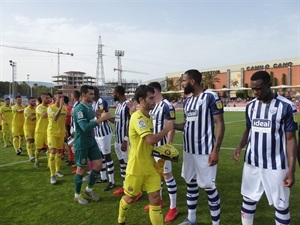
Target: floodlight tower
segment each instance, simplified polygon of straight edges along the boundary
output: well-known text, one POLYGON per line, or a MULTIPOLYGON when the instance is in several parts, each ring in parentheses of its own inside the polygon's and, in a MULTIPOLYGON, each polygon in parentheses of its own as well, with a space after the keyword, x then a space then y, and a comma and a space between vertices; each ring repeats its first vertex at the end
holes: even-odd
POLYGON ((12 75, 11 90, 11 94, 10 92, 11 96, 9 97, 14 98, 15 96, 15 87, 14 82, 16 79, 16 75, 17 77, 16 71, 17 63, 11 60, 9 61, 10 65, 11 67, 12 65, 12 75))
POLYGON ((102 49, 104 45, 103 45, 101 40, 101 36, 99 36, 98 43, 98 49, 97 54, 98 56, 97 61, 96 78, 96 85, 99 86, 100 86, 100 80, 102 85, 105 85, 105 77, 104 73, 103 56, 102 49))
POLYGON ((117 56, 118 62, 118 85, 122 85, 122 72, 121 57, 125 56, 124 55, 124 51, 120 50, 115 50, 115 56, 117 56))

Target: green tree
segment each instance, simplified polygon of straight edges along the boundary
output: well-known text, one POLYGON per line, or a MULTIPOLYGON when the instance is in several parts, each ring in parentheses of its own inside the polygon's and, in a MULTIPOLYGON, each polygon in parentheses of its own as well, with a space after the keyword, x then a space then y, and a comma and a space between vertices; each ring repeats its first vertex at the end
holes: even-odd
POLYGON ((0 98, 4 98, 4 95, 9 94, 9 89, 10 91, 9 85, 10 87, 10 82, 6 82, 2 81, 0 83, 0 98))
POLYGON ((181 74, 181 75, 177 81, 178 90, 181 90, 182 88, 183 74, 181 74))
POLYGON ((166 91, 173 91, 177 90, 176 84, 175 86, 173 80, 174 79, 171 79, 167 77, 166 76, 166 81, 165 79, 166 85, 166 91))
POLYGON ((202 79, 203 87, 206 88, 212 89, 214 88, 214 84, 216 83, 220 83, 220 78, 217 77, 218 74, 213 74, 210 72, 203 75, 202 74, 202 79))
POLYGON ((240 90, 236 91, 236 97, 239 98, 243 99, 247 98, 247 96, 244 90, 240 90))

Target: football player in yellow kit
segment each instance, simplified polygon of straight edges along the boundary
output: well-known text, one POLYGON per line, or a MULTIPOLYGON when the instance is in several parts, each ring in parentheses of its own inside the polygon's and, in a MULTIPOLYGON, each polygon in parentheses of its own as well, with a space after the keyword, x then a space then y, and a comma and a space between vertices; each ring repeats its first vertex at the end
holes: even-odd
MULTIPOLYGON (((2 124, 1 111, 0 114, 0 136, 2 136, 2 124)), ((0 102, 0 110, 1 108, 1 107, 5 105, 5 103, 4 102, 0 102)), ((1 142, 1 138, 0 140, 1 142)))
POLYGON ((20 95, 16 95, 15 98, 16 103, 12 108, 13 117, 12 122, 12 127, 13 145, 14 149, 17 155, 20 155, 22 151, 22 146, 24 135, 23 124, 24 126, 24 111, 25 107, 22 103, 22 99, 20 95))
POLYGON ((48 105, 51 101, 51 98, 49 93, 42 93, 41 96, 42 103, 37 106, 36 109, 36 125, 35 129, 34 142, 36 147, 35 156, 35 167, 38 168, 39 166, 39 159, 40 153, 43 149, 44 145, 47 145, 47 136, 48 116, 47 112, 48 106, 48 105))
POLYGON ((35 110, 36 104, 36 99, 33 97, 29 97, 28 100, 28 106, 25 108, 24 113, 25 120, 24 125, 24 130, 26 142, 26 146, 28 157, 29 155, 29 160, 33 162, 34 161, 33 150, 34 141, 34 137, 36 122, 36 114, 35 110))
POLYGON ((56 177, 54 176, 62 177, 64 176, 60 171, 61 158, 64 145, 64 141, 66 134, 66 129, 65 125, 66 117, 66 108, 64 105, 64 97, 63 92, 59 91, 55 94, 55 102, 53 105, 49 106, 47 111, 48 115, 48 120, 49 122, 47 130, 47 134, 49 153, 48 163, 50 170, 50 183, 55 185, 56 181, 56 177))
POLYGON ((10 102, 10 98, 6 98, 5 101, 5 105, 0 108, 0 116, 2 124, 3 139, 4 143, 4 147, 5 149, 8 145, 9 140, 11 143, 12 135, 12 120, 13 116, 12 111, 12 107, 10 102))

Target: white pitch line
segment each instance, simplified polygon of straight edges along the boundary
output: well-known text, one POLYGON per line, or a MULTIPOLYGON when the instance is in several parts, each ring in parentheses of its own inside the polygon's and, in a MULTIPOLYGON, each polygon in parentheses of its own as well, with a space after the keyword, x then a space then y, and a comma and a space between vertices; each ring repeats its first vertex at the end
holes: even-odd
MULTIPOLYGON (((27 161, 21 161, 7 164, 1 165, 0 164, 0 168, 13 165, 25 163, 29 162, 29 160, 25 160, 27 161)), ((225 124, 236 123, 246 121, 244 120, 236 120, 238 121, 233 121, 225 122, 225 124)), ((236 149, 234 148, 229 148, 221 147, 221 149, 232 150, 236 149)), ((173 145, 182 146, 182 144, 177 144, 173 143, 173 145)), ((176 133, 179 132, 183 132, 181 131, 176 131, 176 133)), ((44 157, 42 158, 47 158, 45 157, 44 157)))
MULTIPOLYGON (((10 166, 18 164, 27 163, 31 161, 29 160, 25 160, 27 161, 22 161, 11 163, 0 165, 0 169, 2 167, 10 166)), ((43 159, 48 157, 42 157, 39 159, 43 159)))
MULTIPOLYGON (((0 165, 0 168, 4 167, 11 166, 19 164, 31 162, 28 160, 25 161, 22 161, 11 163, 0 165)), ((229 150, 233 150, 236 148, 221 147, 221 149, 229 150)), ((180 146, 182 146, 182 144, 179 144, 173 143, 173 145, 180 146)), ((48 157, 42 157, 39 159, 43 159, 48 157)))

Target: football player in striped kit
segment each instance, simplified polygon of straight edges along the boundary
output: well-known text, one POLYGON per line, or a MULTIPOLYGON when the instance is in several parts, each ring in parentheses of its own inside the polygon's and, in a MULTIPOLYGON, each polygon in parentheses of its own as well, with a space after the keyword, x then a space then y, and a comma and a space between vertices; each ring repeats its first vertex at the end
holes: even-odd
MULTIPOLYGON (((120 164, 120 170, 121 176, 124 182, 126 171, 126 170, 128 155, 129 140, 128 137, 128 129, 130 117, 130 110, 128 106, 126 105, 131 101, 126 99, 125 95, 125 91, 124 87, 120 86, 116 86, 114 89, 113 94, 114 101, 118 101, 118 103, 117 107, 115 111, 115 116, 110 119, 110 121, 114 123, 115 127, 115 151, 120 164)), ((124 189, 122 184, 122 187, 112 193, 116 195, 124 193, 124 189)))
MULTIPOLYGON (((104 191, 108 191, 115 187, 114 172, 114 163, 111 156, 111 149, 112 129, 108 120, 101 122, 98 126, 94 128, 95 138, 99 148, 104 157, 103 156, 102 163, 102 168, 100 172, 101 176, 101 179, 96 181, 98 183, 102 183, 107 182, 106 172, 106 168, 107 170, 109 181, 108 185, 104 188, 104 191)), ((99 98, 95 104, 94 109, 97 117, 101 116, 102 111, 103 112, 109 112, 108 104, 106 100, 99 98)))
POLYGON ((211 217, 213 225, 220 225, 220 198, 215 184, 217 169, 217 165, 219 158, 219 153, 225 130, 223 114, 223 106, 217 94, 207 90, 203 90, 201 83, 202 78, 202 74, 197 70, 192 69, 187 71, 183 74, 182 87, 183 85, 185 95, 189 95, 184 102, 184 123, 179 124, 175 124, 175 129, 183 131, 183 155, 182 176, 185 180, 187 185, 187 192, 186 196, 188 209, 188 217, 179 225, 193 225, 197 224, 196 219, 196 212, 197 202, 199 195, 199 187, 204 189, 207 194, 211 217), (215 130, 216 123, 216 132, 215 130))
MULTIPOLYGON (((157 82, 152 82, 147 85, 154 89, 155 95, 154 93, 156 104, 154 109, 149 112, 153 120, 154 134, 160 132, 163 128, 165 121, 170 121, 174 124, 176 119, 174 106, 166 99, 165 100, 161 92, 161 85, 157 82)), ((166 160, 164 164, 163 177, 167 187, 169 195, 170 201, 170 205, 169 210, 163 222, 170 222, 174 220, 178 213, 178 210, 176 206, 177 194, 177 185, 172 173, 172 165, 170 160, 166 160)), ((166 144, 171 144, 174 138, 175 130, 173 129, 165 136, 164 136, 162 140, 155 144, 155 146, 160 146, 166 144)), ((150 210, 148 205, 144 208, 147 210, 150 210)), ((157 161, 161 158, 155 157, 155 160, 157 161)), ((162 200, 162 187, 160 193, 162 200)), ((163 180, 161 184, 163 184, 163 180)))
POLYGON ((270 75, 265 71, 256 71, 251 78, 251 88, 256 98, 247 104, 246 109, 246 129, 239 144, 233 153, 233 157, 237 162, 242 148, 247 145, 245 154, 241 188, 241 193, 243 197, 241 212, 242 225, 252 225, 256 208, 256 204, 260 199, 263 193, 266 194, 269 204, 274 206, 275 210, 275 225, 285 225, 290 224, 289 202, 290 190, 295 181, 295 167, 297 147, 296 134, 297 127, 296 118, 296 108, 291 101, 279 95, 272 92, 271 88, 270 75))

